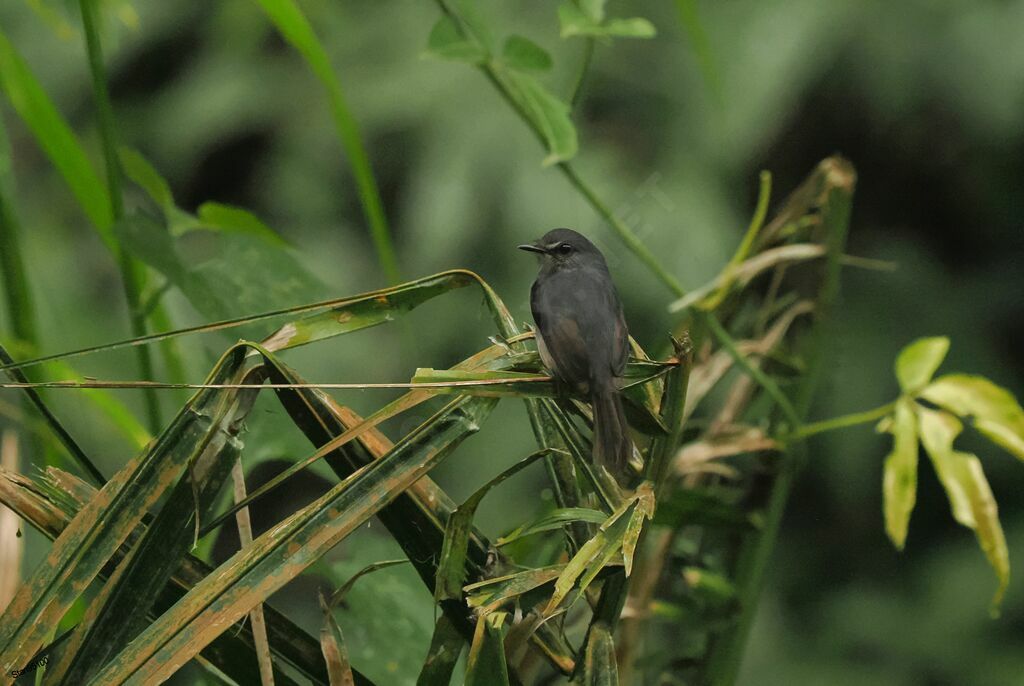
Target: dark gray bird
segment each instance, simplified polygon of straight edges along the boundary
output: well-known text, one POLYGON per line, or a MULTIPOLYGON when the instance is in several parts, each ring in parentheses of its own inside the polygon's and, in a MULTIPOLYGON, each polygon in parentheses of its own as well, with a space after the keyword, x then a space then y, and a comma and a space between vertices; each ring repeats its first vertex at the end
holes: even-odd
POLYGON ((603 255, 587 238, 570 229, 560 228, 551 231, 535 242, 517 247, 540 255, 540 272, 531 289, 531 307, 536 327, 536 339, 541 360, 557 380, 576 393, 591 400, 594 419, 594 462, 604 466, 617 476, 623 474, 633 452, 619 390, 629 350, 628 333, 620 301, 603 255))

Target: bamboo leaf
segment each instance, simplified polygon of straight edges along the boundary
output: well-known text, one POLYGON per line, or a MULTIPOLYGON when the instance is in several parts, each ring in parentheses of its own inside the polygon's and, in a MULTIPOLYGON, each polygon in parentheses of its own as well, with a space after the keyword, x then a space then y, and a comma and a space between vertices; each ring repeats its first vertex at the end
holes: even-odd
POLYGON ((884 464, 883 491, 883 504, 887 534, 897 549, 902 550, 905 544, 909 521, 916 499, 918 451, 917 429, 912 400, 904 397, 897 401, 891 430, 894 437, 894 445, 884 464))
POLYGON ((507 613, 497 612, 478 617, 476 630, 467 661, 465 686, 509 686, 509 677, 503 643, 509 617, 507 613))
POLYGON ((1024 461, 1024 410, 1012 393, 983 377, 963 374, 951 374, 940 377, 931 383, 920 393, 921 397, 962 417, 972 419, 974 427, 988 438, 1018 458, 1024 461))
POLYGON ((475 273, 465 270, 450 270, 394 287, 357 296, 336 302, 326 310, 286 324, 262 342, 270 352, 292 348, 387 322, 433 298, 459 288, 476 285, 481 288, 498 330, 504 337, 509 338, 518 333, 510 313, 488 284, 475 273))
POLYGON ((541 458, 551 453, 552 449, 543 449, 528 456, 489 481, 476 491, 451 514, 446 525, 444 541, 437 573, 434 597, 437 602, 449 599, 460 599, 462 595, 462 587, 466 578, 466 558, 472 520, 480 503, 490 490, 541 458))
POLYGON ((542 614, 549 617, 566 598, 579 581, 577 598, 603 568, 617 558, 621 561, 623 542, 637 500, 629 500, 617 509, 605 522, 591 539, 587 541, 566 565, 556 581, 555 590, 542 614))
POLYGON ((615 686, 619 683, 614 643, 609 628, 603 623, 596 623, 590 627, 590 635, 587 641, 582 670, 582 678, 581 683, 585 686, 615 686))
POLYGON ((981 548, 997 576, 998 586, 992 601, 992 612, 997 613, 1009 581, 1010 567, 1007 544, 998 516, 997 506, 979 459, 975 455, 954 450, 952 443, 962 430, 962 424, 949 413, 918 407, 917 412, 922 440, 949 498, 955 519, 960 523, 974 530, 981 548))
POLYGON ((354 679, 349 659, 341 629, 331 612, 331 607, 321 592, 319 602, 324 615, 323 624, 320 633, 320 641, 330 680, 330 686, 354 686, 354 679))
POLYGON ((895 363, 895 372, 903 392, 909 394, 915 394, 928 383, 948 353, 950 342, 947 337, 920 338, 904 348, 899 354, 895 363))
POLYGON ((447 615, 442 614, 437 621, 426 659, 416 682, 417 686, 449 686, 457 662, 463 648, 464 640, 457 628, 447 615))
POLYGON ((527 570, 489 579, 465 586, 468 606, 475 608, 484 608, 488 612, 498 609, 505 603, 557 579, 565 568, 564 564, 527 570))
MULTIPOLYGON (((96 489, 72 475, 51 467, 42 481, 33 480, 0 469, 0 501, 51 539, 56 539, 74 517, 96 494, 96 489)), ((283 616, 268 606, 265 610, 275 664, 287 664, 314 684, 326 686, 328 680, 317 642, 283 616)), ((201 657, 241 684, 254 683, 260 679, 254 659, 252 631, 247 625, 239 625, 221 636, 202 651, 201 657)), ((186 556, 182 565, 175 570, 173 585, 162 590, 150 617, 154 620, 176 602, 185 591, 213 570, 194 557, 186 556)), ((284 686, 293 682, 275 667, 276 682, 284 686)), ((127 553, 127 546, 122 546, 113 561, 120 564, 127 553)), ((370 684, 367 679, 357 674, 357 683, 370 684)), ((106 568, 100 572, 100 578, 107 578, 109 573, 106 568)))
POLYGON ((594 524, 604 523, 608 514, 597 510, 586 508, 558 508, 542 516, 533 522, 523 525, 506 535, 496 540, 496 546, 504 546, 522 538, 547 531, 563 529, 566 524, 573 522, 586 522, 594 524))
MULTIPOLYGON (((5 616, 13 620, 0 623, 0 664, 6 672, 36 653, 62 616, 112 556, 149 509, 167 491, 182 468, 205 451, 209 445, 227 442, 231 434, 222 430, 222 422, 229 418, 227 408, 218 407, 219 394, 203 391, 196 394, 149 449, 129 462, 76 517, 55 542, 50 552, 8 607, 5 616)), ((229 379, 238 371, 244 358, 242 347, 234 347, 225 354, 209 378, 217 383, 229 379)))
POLYGON ((479 427, 494 406, 494 401, 459 397, 402 440, 390 452, 256 539, 251 546, 234 555, 213 575, 202 581, 173 609, 150 626, 105 667, 95 679, 101 684, 120 684, 126 681, 159 681, 173 673, 175 667, 191 657, 261 601, 297 575, 419 479, 479 427))

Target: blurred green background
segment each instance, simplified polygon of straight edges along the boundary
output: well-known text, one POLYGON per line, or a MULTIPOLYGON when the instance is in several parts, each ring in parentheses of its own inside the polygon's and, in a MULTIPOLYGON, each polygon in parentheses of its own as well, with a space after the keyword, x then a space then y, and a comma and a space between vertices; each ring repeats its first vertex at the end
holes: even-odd
MULTIPOLYGON (((620 16, 645 15, 659 28, 654 40, 599 45, 574 119, 580 131, 579 170, 686 287, 696 287, 715 275, 732 254, 752 211, 759 169, 772 171, 777 202, 822 158, 840 151, 860 172, 848 252, 899 263, 896 272, 846 270, 829 368, 812 419, 873 407, 897 396, 891 363, 900 347, 920 336, 948 334, 954 343, 944 369, 980 373, 1024 396, 1024 2, 735 0, 728 2, 611 2, 608 10, 620 16), (680 21, 680 7, 696 9, 700 27, 680 21)), ((289 243, 290 256, 311 278, 247 253, 193 241, 190 256, 213 264, 235 316, 385 286, 321 86, 252 0, 196 1, 110 0, 103 33, 121 142, 142 152, 167 179, 180 206, 191 212, 208 199, 250 208, 289 243)), ((1024 685, 1024 466, 980 441, 976 445, 999 504, 1015 571, 1000 620, 987 616, 994 579, 970 532, 956 525, 930 467, 924 467, 906 551, 897 555, 884 535, 879 487, 887 440, 864 426, 817 439, 791 502, 740 681, 745 684, 1024 685)), ((459 266, 480 272, 525 322, 535 263, 513 247, 559 225, 581 229, 604 249, 623 296, 630 328, 644 346, 659 350, 671 325, 668 292, 632 257, 556 171, 542 168, 543 149, 478 72, 464 65, 423 58, 427 36, 439 13, 431 1, 301 2, 340 76, 377 176, 405 279, 459 266)), ((41 330, 40 354, 82 347, 130 336, 117 266, 24 126, 5 103, 0 107, 11 141, 25 256, 41 330)), ((445 367, 485 345, 492 329, 477 296, 465 291, 429 304, 402 323, 300 350, 286 358, 312 381, 405 381, 416 367, 445 367)), ((8 0, 0 5, 0 25, 100 164, 95 112, 76 4, 53 0, 8 0)), ((429 595, 401 570, 381 572, 396 607, 382 609, 371 594, 353 600, 352 613, 410 615, 405 624, 351 637, 355 666, 380 662, 380 683, 402 683, 423 657, 432 621, 429 595), (420 646, 404 665, 372 654, 390 634, 420 646)), ((528 451, 532 439, 521 408, 509 406, 439 470, 438 479, 457 499, 528 451)), ((503 34, 521 33, 552 51, 556 67, 544 83, 562 96, 571 89, 583 43, 560 39, 553 2, 478 3, 503 34)), ((108 475, 132 452, 100 414, 69 390, 47 396, 108 475)), ((246 460, 296 459, 310 452, 270 399, 251 418, 246 460)), ((495 534, 539 507, 540 468, 510 483, 481 511, 484 529, 495 534)), ((346 543, 318 573, 327 578, 397 552, 370 531, 346 543)), ((182 343, 191 380, 198 381, 233 337, 215 333, 182 343)), ((77 371, 103 378, 136 378, 135 357, 114 352, 74 362, 77 371)), ((206 318, 173 289, 166 298, 175 326, 202 323, 206 318)), ((313 591, 292 588, 279 599, 316 627, 313 591)), ((338 397, 363 411, 388 398, 368 391, 338 397)), ((0 425, 9 425, 17 396, 5 391, 0 425)), ((39 537, 29 536, 29 565, 46 549, 39 537)), ((161 395, 165 420, 185 395, 161 395)), ((117 393, 137 411, 142 400, 134 391, 117 393)), ((393 437, 413 424, 389 426, 393 437)))

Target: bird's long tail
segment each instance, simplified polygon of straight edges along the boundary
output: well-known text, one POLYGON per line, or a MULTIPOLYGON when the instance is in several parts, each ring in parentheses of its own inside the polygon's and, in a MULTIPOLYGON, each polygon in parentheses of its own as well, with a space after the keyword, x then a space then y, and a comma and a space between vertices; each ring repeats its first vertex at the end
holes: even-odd
POLYGON ((632 445, 620 395, 618 390, 611 385, 595 390, 592 396, 592 402, 594 421, 594 435, 593 458, 595 463, 603 466, 614 475, 619 476, 626 474, 626 468, 632 456, 632 445))

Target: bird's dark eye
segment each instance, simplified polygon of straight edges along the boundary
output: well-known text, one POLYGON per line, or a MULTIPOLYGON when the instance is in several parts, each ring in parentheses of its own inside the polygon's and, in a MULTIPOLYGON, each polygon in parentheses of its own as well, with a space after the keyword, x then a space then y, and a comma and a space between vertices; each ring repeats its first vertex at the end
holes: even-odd
POLYGON ((568 255, 573 251, 573 247, 569 243, 564 243, 559 245, 556 249, 559 254, 564 255, 568 255))

